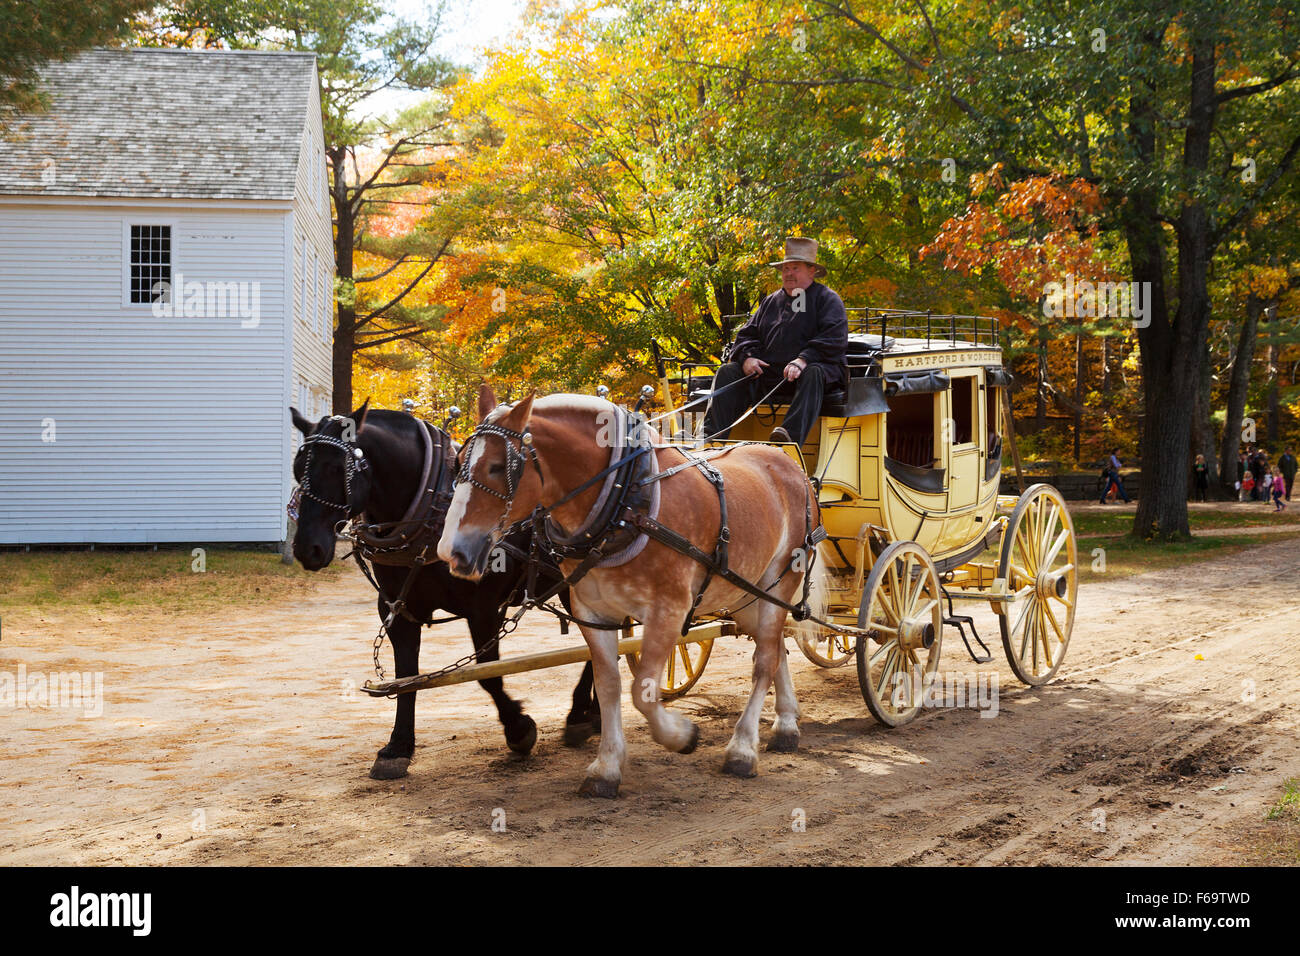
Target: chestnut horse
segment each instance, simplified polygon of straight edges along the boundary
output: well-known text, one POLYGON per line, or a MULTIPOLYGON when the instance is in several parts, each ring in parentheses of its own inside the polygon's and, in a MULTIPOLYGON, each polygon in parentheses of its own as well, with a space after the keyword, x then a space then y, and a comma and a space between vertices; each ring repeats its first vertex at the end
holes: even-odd
MULTIPOLYGON (((594 566, 570 587, 573 611, 592 654, 602 730, 599 751, 579 792, 587 796, 616 797, 627 752, 621 720, 621 684, 617 649, 620 624, 629 616, 643 624, 643 645, 633 684, 633 703, 646 719, 654 739, 670 751, 690 754, 699 743, 699 730, 688 718, 663 707, 658 686, 668 658, 690 614, 727 613, 755 643, 752 694, 726 749, 723 772, 746 778, 757 774, 760 713, 768 687, 775 681, 777 714, 769 750, 789 753, 799 745, 798 710, 782 635, 788 610, 744 591, 686 555, 652 538, 620 553, 635 556, 612 566, 594 566)), ((462 469, 437 552, 454 574, 471 579, 481 577, 502 530, 540 507, 548 510, 552 530, 562 539, 584 527, 604 495, 599 482, 582 489, 612 463, 610 442, 598 440, 616 410, 610 402, 589 396, 558 394, 498 407, 493 391, 485 384, 479 392, 479 429, 463 453, 462 469)), ((778 447, 741 444, 708 460, 723 478, 730 536, 728 565, 733 571, 787 603, 795 603, 804 576, 802 560, 809 527, 821 524, 816 497, 802 469, 778 447)), ((659 480, 658 522, 712 555, 719 539, 721 504, 715 485, 699 468, 689 465, 659 480)), ((640 430, 656 448, 643 454, 660 473, 687 462, 686 453, 668 446, 651 427, 640 430)), ((578 557, 560 562, 567 577, 580 565, 578 557)))

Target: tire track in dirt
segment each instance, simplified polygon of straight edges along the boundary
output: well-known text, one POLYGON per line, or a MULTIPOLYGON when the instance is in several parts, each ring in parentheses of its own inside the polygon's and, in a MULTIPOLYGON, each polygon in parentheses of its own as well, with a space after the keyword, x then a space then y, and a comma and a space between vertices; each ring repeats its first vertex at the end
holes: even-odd
MULTIPOLYGON (((668 754, 652 742, 638 713, 624 705, 630 759, 620 800, 591 802, 575 794, 596 745, 569 751, 558 742, 578 666, 510 678, 506 687, 538 721, 541 737, 533 758, 508 756, 487 695, 474 685, 419 696, 416 761, 405 781, 373 782, 364 776, 391 723, 392 704, 340 692, 364 677, 375 622, 372 597, 360 577, 330 584, 310 605, 187 615, 6 615, 5 661, 71 669, 90 663, 108 672, 106 717, 92 722, 52 711, 15 711, 0 728, 10 785, 0 815, 0 862, 245 864, 519 863, 1012 864, 1120 862, 1217 862, 1228 832, 1276 799, 1281 779, 1300 774, 1300 644, 1291 637, 1295 600, 1281 587, 1242 588, 1238 555, 1181 568, 1085 585, 1062 679, 1043 688, 1023 688, 1000 658, 978 670, 999 675, 999 712, 992 720, 967 707, 934 709, 907 727, 887 732, 867 717, 853 667, 825 672, 792 655, 804 737, 796 755, 761 753, 759 777, 745 782, 721 775, 722 752, 749 690, 749 646, 737 641, 717 644, 703 681, 676 707, 700 724, 705 743, 692 755, 668 754), (190 828, 195 807, 208 811, 208 830, 190 828), (1106 809, 1106 832, 1091 829, 1093 809, 1106 809), (1255 679, 1256 702, 1240 701, 1246 679, 1255 679), (504 813, 505 831, 490 829, 495 811, 504 813)), ((461 626, 444 625, 425 634, 425 669, 464 654, 469 642, 461 626)), ((1251 560, 1271 568, 1270 581, 1300 580, 1295 542, 1263 542, 1251 560)), ((510 653, 569 646, 549 619, 528 616, 510 653)), ((959 640, 950 639, 944 674, 972 673, 959 640)), ((998 630, 985 609, 979 627, 998 630)), ((761 739, 770 737, 770 699, 761 739)))

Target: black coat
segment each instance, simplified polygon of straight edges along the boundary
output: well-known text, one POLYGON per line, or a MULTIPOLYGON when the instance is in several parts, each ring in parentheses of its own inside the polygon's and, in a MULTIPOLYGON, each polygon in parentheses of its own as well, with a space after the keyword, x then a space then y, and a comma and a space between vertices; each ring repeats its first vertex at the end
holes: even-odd
POLYGON ((808 364, 821 366, 827 389, 845 384, 848 327, 845 308, 839 295, 820 283, 815 282, 804 291, 802 311, 795 311, 796 297, 787 296, 782 288, 765 297, 751 318, 738 332, 730 358, 738 364, 751 357, 770 363, 764 377, 779 377, 785 365, 797 358, 802 358, 808 364))

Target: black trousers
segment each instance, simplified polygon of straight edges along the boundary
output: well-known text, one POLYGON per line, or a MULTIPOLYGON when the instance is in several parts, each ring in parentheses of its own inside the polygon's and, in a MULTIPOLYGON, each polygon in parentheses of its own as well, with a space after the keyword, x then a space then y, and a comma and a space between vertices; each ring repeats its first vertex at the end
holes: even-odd
MULTIPOLYGON (((825 390, 825 374, 820 366, 809 365, 793 385, 794 394, 782 425, 795 443, 801 445, 819 418, 825 390)), ((743 385, 738 385, 715 397, 705 419, 705 434, 726 438, 736 420, 780 381, 779 376, 766 374, 743 385)), ((746 377, 739 363, 727 363, 721 366, 715 379, 715 388, 721 388, 746 377)))

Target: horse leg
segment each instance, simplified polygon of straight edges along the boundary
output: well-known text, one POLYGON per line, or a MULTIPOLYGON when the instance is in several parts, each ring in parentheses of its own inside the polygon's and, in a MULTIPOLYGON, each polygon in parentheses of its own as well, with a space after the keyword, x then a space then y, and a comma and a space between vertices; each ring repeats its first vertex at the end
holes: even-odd
MULTIPOLYGON (((693 752, 698 744, 700 735, 698 727, 685 716, 666 709, 660 698, 660 677, 663 673, 669 653, 675 653, 682 611, 671 616, 656 614, 645 622, 642 649, 633 685, 633 700, 636 707, 647 720, 653 738, 670 751, 687 754, 693 752)), ((666 602, 676 610, 678 605, 666 602)))
POLYGON ((797 751, 800 735, 798 724, 799 710, 789 667, 789 653, 783 639, 779 654, 775 685, 776 710, 777 714, 774 724, 774 733, 767 746, 768 751, 785 753, 797 751))
POLYGON ((563 741, 566 746, 579 747, 599 729, 598 702, 593 698, 594 678, 594 670, 590 660, 584 668, 579 681, 573 692, 571 710, 566 718, 563 741))
POLYGON ((759 721, 766 694, 779 667, 783 650, 782 625, 787 611, 774 605, 766 605, 759 615, 760 623, 753 634, 755 643, 752 693, 726 749, 723 772, 745 778, 757 776, 757 752, 759 721))
POLYGON ((618 667, 618 631, 614 629, 596 629, 583 626, 582 630, 591 652, 596 692, 600 707, 602 725, 601 738, 597 756, 587 769, 587 776, 580 788, 581 795, 608 798, 617 796, 626 755, 626 749, 621 720, 621 678, 618 667))
MULTIPOLYGON (((369 774, 372 779, 397 779, 407 775, 414 749, 415 693, 397 695, 395 722, 389 743, 379 751, 369 774)), ((397 678, 417 675, 421 632, 421 625, 398 616, 388 631, 393 650, 397 678)), ((381 616, 386 615, 387 610, 381 598, 380 607, 381 616)))
MULTIPOLYGON (((508 748, 516 754, 526 755, 532 751, 537 739, 537 728, 532 718, 523 713, 522 705, 505 693, 502 677, 495 677, 479 681, 480 686, 491 696, 497 708, 499 718, 503 726, 508 748)), ((503 617, 498 610, 485 611, 481 609, 468 618, 471 635, 480 663, 499 660, 499 646, 493 641, 500 632, 503 617)))

